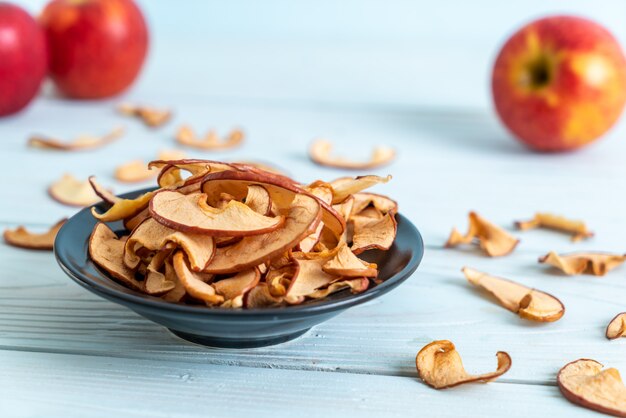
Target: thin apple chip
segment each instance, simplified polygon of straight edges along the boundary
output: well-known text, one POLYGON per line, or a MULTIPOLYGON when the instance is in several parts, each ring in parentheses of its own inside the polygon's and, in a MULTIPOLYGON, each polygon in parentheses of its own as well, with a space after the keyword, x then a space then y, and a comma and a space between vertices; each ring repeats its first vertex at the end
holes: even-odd
POLYGON ((88 180, 80 181, 70 174, 65 174, 58 180, 49 186, 48 192, 51 197, 60 203, 70 206, 75 206, 82 207, 91 205, 100 201, 100 197, 93 190, 89 181, 88 180))
POLYGON ((142 120, 148 127, 158 127, 168 122, 172 115, 172 111, 165 109, 159 109, 152 107, 135 105, 124 103, 118 106, 118 112, 124 115, 136 117, 142 120))
POLYGON ((269 287, 266 283, 260 283, 253 288, 247 293, 243 299, 244 301, 244 307, 248 309, 261 308, 275 307, 280 306, 283 302, 283 297, 277 297, 271 294, 269 287))
POLYGON ((572 234, 571 240, 575 242, 584 239, 592 237, 594 233, 588 230, 584 222, 577 220, 572 220, 565 217, 548 213, 536 213, 533 219, 526 221, 519 221, 515 222, 516 227, 521 230, 525 230, 537 228, 545 228, 564 232, 572 234))
POLYGON ((99 148, 120 138, 124 133, 124 128, 119 127, 104 136, 98 137, 90 135, 80 135, 75 140, 67 142, 53 138, 39 135, 35 135, 30 138, 28 142, 29 146, 36 148, 69 151, 81 150, 99 148))
POLYGON ((385 196, 373 193, 364 193, 362 192, 353 194, 354 201, 351 212, 351 216, 356 216, 360 215, 365 216, 364 212, 370 209, 374 210, 377 213, 384 215, 388 213, 394 214, 397 213, 398 205, 395 201, 385 196))
POLYGON ((353 294, 361 293, 368 289, 370 283, 367 278, 358 278, 356 279, 351 279, 336 281, 332 283, 325 288, 316 290, 316 291, 308 295, 309 298, 318 299, 324 298, 332 294, 345 289, 350 289, 353 294))
POLYGON ((103 201, 112 205, 121 200, 120 198, 113 194, 111 190, 106 189, 101 185, 97 182, 95 176, 88 176, 88 180, 93 190, 103 201))
POLYGON ((103 269, 122 284, 134 290, 143 291, 143 284, 135 279, 135 272, 124 264, 124 241, 120 240, 114 232, 107 226, 99 221, 96 225, 90 237, 89 244, 89 254, 94 263, 103 269))
POLYGON ((43 233, 33 233, 29 231, 23 226, 19 226, 15 229, 6 229, 3 234, 3 237, 6 243, 12 246, 28 249, 41 250, 52 250, 56 236, 58 232, 67 220, 67 218, 64 218, 56 223, 47 231, 43 233))
POLYGON ((183 233, 167 227, 159 223, 152 218, 148 218, 134 229, 126 242, 123 259, 126 266, 133 269, 137 267, 141 261, 138 251, 143 248, 149 251, 157 251, 162 249, 167 243, 173 243, 182 248, 187 255, 193 271, 201 271, 211 260, 215 252, 215 245, 214 238, 208 235, 187 232, 183 233))
POLYGON ((162 295, 174 289, 176 284, 174 280, 169 280, 161 270, 164 266, 167 259, 173 252, 175 248, 174 244, 169 243, 161 250, 156 253, 150 262, 146 269, 147 271, 144 282, 144 290, 147 294, 154 295, 162 295))
POLYGON ((150 213, 155 220, 164 225, 179 231, 210 234, 215 237, 219 236, 226 237, 257 235, 275 230, 283 224, 285 217, 270 217, 257 213, 248 206, 236 200, 231 200, 222 208, 213 208, 206 203, 207 194, 197 193, 186 195, 173 191, 164 190, 155 194, 150 203, 150 213))
POLYGON ((360 217, 356 217, 352 219, 353 227, 352 246, 351 248, 354 254, 359 254, 367 250, 373 249, 388 250, 395 240, 397 229, 397 224, 393 215, 389 213, 380 219, 371 219, 360 217))
POLYGON ((609 271, 621 265, 626 259, 626 255, 594 252, 582 252, 560 255, 552 251, 544 256, 539 258, 540 263, 548 264, 557 268, 567 275, 572 275, 589 274, 597 276, 603 276, 609 271))
POLYGON ((226 301, 235 299, 244 295, 259 283, 261 276, 260 272, 258 268, 251 268, 253 269, 244 270, 232 277, 222 279, 212 284, 218 294, 224 297, 226 301))
POLYGON ((95 208, 91 208, 92 215, 101 222, 112 222, 133 217, 141 213, 145 208, 146 212, 151 199, 155 192, 148 192, 134 199, 121 199, 117 201, 104 213, 98 213, 95 208))
POLYGON ((271 214, 272 204, 270 196, 266 189, 264 187, 257 185, 248 185, 248 193, 245 199, 245 204, 249 207, 254 211, 260 214, 267 216, 271 214))
POLYGON ((393 178, 390 174, 385 177, 382 177, 374 175, 367 175, 365 176, 358 176, 354 178, 350 177, 343 177, 335 180, 329 183, 333 190, 333 197, 332 204, 340 203, 350 196, 363 191, 378 184, 384 184, 388 182, 393 178))
POLYGON ((520 284, 503 278, 495 277, 465 266, 462 270, 469 282, 474 285, 483 289, 493 296, 503 307, 517 314, 524 319, 541 322, 553 322, 559 320, 565 312, 565 308, 561 302, 555 297, 549 294, 520 284))
POLYGON ((606 329, 606 334, 605 332, 606 338, 610 340, 615 339, 626 336, 626 312, 622 312, 617 315, 611 320, 606 329))
POLYGON ((174 267, 172 263, 172 259, 170 258, 165 260, 165 277, 167 281, 172 281, 175 285, 173 289, 161 296, 163 300, 168 302, 177 303, 184 301, 186 297, 187 293, 185 288, 182 283, 179 279, 177 275, 174 267))
POLYGON ((231 163, 234 167, 239 168, 247 168, 249 167, 261 170, 269 173, 283 176, 287 176, 287 174, 284 170, 273 165, 265 162, 251 161, 237 161, 232 163, 231 163))
POLYGON ((557 384, 563 396, 571 402, 585 408, 603 413, 626 418, 626 388, 617 369, 613 368, 603 369, 603 365, 595 360, 587 359, 580 359, 565 365, 559 372, 557 376, 557 384))
POLYGON ((467 373, 464 367, 460 356, 452 342, 447 340, 438 340, 430 343, 423 347, 418 353, 416 357, 416 367, 420 378, 428 385, 436 389, 444 389, 472 382, 486 383, 494 380, 501 376, 509 370, 512 364, 512 360, 508 353, 500 351, 496 353, 497 361, 497 369, 493 372, 475 375, 471 375, 467 373))
POLYGON ((322 139, 318 139, 312 143, 309 149, 309 156, 313 162, 320 165, 339 168, 360 170, 361 169, 370 169, 389 164, 395 158, 395 152, 392 148, 385 146, 376 146, 373 150, 369 161, 355 161, 341 157, 333 157, 331 154, 333 146, 331 142, 322 139))
POLYGON ((203 301, 210 306, 224 302, 224 297, 215 293, 215 289, 211 285, 206 283, 193 272, 190 270, 185 258, 184 253, 179 251, 173 256, 173 264, 177 275, 189 295, 195 298, 203 301))
POLYGON ((445 245, 446 249, 463 244, 469 244, 476 241, 484 252, 491 257, 497 257, 510 254, 515 248, 520 241, 503 229, 488 221, 475 212, 469 212, 469 228, 465 236, 461 235, 454 227, 445 245))
POLYGON ((304 297, 308 296, 316 291, 316 290, 327 286, 339 278, 323 270, 323 265, 331 258, 322 256, 311 259, 306 257, 306 255, 301 253, 295 253, 294 258, 297 265, 297 272, 291 280, 290 285, 286 292, 289 303, 300 303, 304 297))
POLYGON ((347 245, 342 244, 336 255, 325 263, 322 268, 326 272, 333 275, 344 277, 367 277, 376 278, 378 273, 376 264, 368 263, 360 259, 349 249, 347 245))
MULTIPOLYGON (((315 246, 318 242, 320 238, 322 231, 324 227, 324 223, 320 222, 318 226, 314 232, 305 238, 299 243, 299 247, 302 252, 310 252, 315 246)), ((311 187, 305 188, 312 194, 328 204, 332 203, 333 192, 331 187, 326 183, 325 183, 311 187)))
POLYGON ((209 131, 203 138, 198 138, 193 130, 188 126, 185 125, 180 127, 176 135, 177 142, 183 145, 195 148, 207 150, 219 150, 230 149, 238 146, 243 142, 244 134, 240 129, 233 129, 224 139, 220 138, 214 130, 209 131))

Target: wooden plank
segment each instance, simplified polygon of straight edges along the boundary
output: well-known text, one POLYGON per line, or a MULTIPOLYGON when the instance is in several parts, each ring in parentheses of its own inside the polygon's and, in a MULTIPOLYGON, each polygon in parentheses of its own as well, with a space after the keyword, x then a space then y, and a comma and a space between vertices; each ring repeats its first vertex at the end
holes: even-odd
POLYGON ((177 362, 145 361, 50 354, 2 352, 0 364, 0 415, 18 418, 35 416, 98 417, 124 416, 179 417, 209 416, 214 417, 290 417, 295 413, 302 417, 343 416, 376 417, 397 417, 422 415, 442 417, 477 416, 588 416, 588 411, 572 405, 559 395, 556 387, 499 383, 469 385, 445 391, 435 391, 414 378, 342 374, 246 368, 177 362))

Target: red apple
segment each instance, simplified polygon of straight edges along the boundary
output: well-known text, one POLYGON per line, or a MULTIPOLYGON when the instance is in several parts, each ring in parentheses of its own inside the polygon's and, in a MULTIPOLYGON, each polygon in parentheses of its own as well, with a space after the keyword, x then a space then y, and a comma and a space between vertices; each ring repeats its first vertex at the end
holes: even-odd
POLYGON ((40 20, 47 36, 50 54, 50 75, 60 91, 69 97, 87 99, 110 97, 121 92, 131 85, 139 73, 145 58, 148 46, 148 34, 146 24, 140 10, 132 0, 54 0, 45 7, 40 20))
POLYGON ((492 92, 497 112, 503 122, 515 136, 532 148, 543 151, 561 151, 575 149, 591 142, 604 134, 618 119, 626 100, 626 60, 618 42, 603 26, 586 19, 569 16, 555 16, 537 20, 523 27, 510 38, 501 49, 494 66, 492 78, 492 92))
POLYGON ((32 17, 20 7, 7 3, 0 3, 0 116, 14 113, 25 107, 37 93, 47 70, 47 55, 45 38, 40 28, 32 17))

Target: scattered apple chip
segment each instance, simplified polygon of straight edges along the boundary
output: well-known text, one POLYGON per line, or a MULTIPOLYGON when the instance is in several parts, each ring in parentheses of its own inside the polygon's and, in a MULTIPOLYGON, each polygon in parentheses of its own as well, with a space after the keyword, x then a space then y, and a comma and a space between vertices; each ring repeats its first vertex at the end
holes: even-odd
POLYGON ((61 179, 58 180, 51 185, 48 190, 49 195, 58 202, 66 205, 82 207, 91 205, 100 201, 100 197, 93 190, 89 181, 87 180, 81 181, 69 174, 64 174, 61 179))
POLYGON ((225 138, 221 139, 214 130, 209 131, 203 138, 197 137, 194 131, 188 126, 185 125, 180 127, 176 135, 176 139, 178 143, 195 148, 209 150, 219 150, 230 149, 238 146, 243 142, 244 136, 244 132, 238 129, 233 129, 225 138))
POLYGON ((559 372, 557 376, 557 384, 564 397, 573 403, 586 408, 603 413, 626 418, 626 388, 617 369, 613 368, 603 369, 603 365, 595 360, 587 359, 580 359, 565 365, 559 372))
POLYGON ((420 350, 416 357, 416 367, 420 378, 428 385, 436 389, 444 389, 472 382, 486 383, 496 379, 508 371, 513 363, 508 353, 500 351, 496 353, 497 361, 497 369, 493 372, 476 375, 470 375, 465 370, 460 356, 452 342, 447 340, 438 340, 428 344, 420 350))
POLYGON ((101 137, 97 137, 89 135, 80 135, 74 141, 66 142, 53 138, 36 135, 31 137, 28 142, 29 146, 37 148, 70 151, 90 149, 98 148, 110 143, 119 138, 124 134, 124 128, 118 127, 109 133, 101 137))
POLYGON ((384 146, 379 146, 374 148, 369 161, 355 161, 341 157, 333 157, 331 154, 333 146, 331 142, 322 139, 318 139, 312 143, 309 149, 309 155, 312 161, 320 165, 339 168, 350 169, 370 169, 389 164, 395 158, 395 152, 392 148, 384 146))
POLYGON ((492 276, 465 266, 462 270, 469 282, 474 285, 483 289, 489 293, 505 308, 517 314, 524 319, 540 322, 553 322, 559 320, 565 312, 565 308, 561 302, 555 297, 547 293, 534 289, 525 286, 509 280, 492 276))
POLYGON ((12 246, 28 249, 41 250, 52 250, 57 233, 66 221, 66 218, 57 222, 47 231, 43 233, 32 233, 22 226, 18 226, 15 230, 8 229, 4 231, 3 236, 6 243, 12 246))
POLYGON ((157 181, 160 188, 133 199, 121 199, 104 190, 92 177, 90 181, 93 188, 111 207, 100 213, 108 205, 101 203, 92 209, 93 216, 104 222, 124 221, 125 235, 120 240, 104 223, 98 223, 92 234, 90 254, 94 262, 119 282, 134 290, 173 303, 203 304, 212 309, 253 309, 294 305, 325 298, 339 291, 358 293, 379 284, 377 265, 358 259, 357 252, 372 248, 384 251, 392 246, 395 236, 397 204, 386 196, 364 193, 356 197, 352 194, 389 179, 372 176, 329 182, 318 181, 305 185, 287 177, 244 164, 192 159, 171 160, 162 155, 162 160, 152 161, 148 166, 151 177, 158 173, 157 181), (338 189, 341 194, 340 201, 333 204, 338 189), (359 206, 354 210, 355 198, 359 206))
POLYGON ((168 122, 172 115, 171 110, 161 109, 157 109, 152 107, 135 105, 126 103, 118 105, 118 112, 124 115, 136 117, 142 120, 148 127, 158 127, 168 122))
POLYGON ((384 177, 373 175, 367 175, 365 176, 358 176, 354 178, 350 177, 345 177, 337 179, 329 183, 333 190, 333 197, 332 204, 340 203, 350 196, 360 192, 376 185, 386 183, 392 179, 391 175, 384 177))
POLYGON ((626 255, 594 252, 585 252, 566 254, 560 255, 553 251, 544 256, 539 258, 540 263, 548 264, 557 268, 567 275, 572 275, 589 274, 597 276, 603 276, 609 271, 621 265, 626 259, 626 255))
POLYGON ((610 340, 615 339, 626 336, 626 312, 622 312, 614 317, 607 326, 605 336, 610 340))
POLYGON ((548 213, 536 213, 533 219, 526 221, 519 221, 515 222, 516 227, 521 230, 525 230, 537 228, 545 228, 564 232, 572 234, 571 241, 577 241, 591 237, 595 234, 588 230, 584 222, 577 220, 572 220, 561 216, 548 213))
POLYGON ((88 180, 93 190, 103 201, 112 205, 121 200, 120 198, 115 195, 109 190, 106 189, 101 185, 97 182, 95 176, 89 176, 88 180))
POLYGON ((231 200, 222 208, 213 208, 206 203, 207 195, 200 193, 186 195, 173 191, 164 190, 154 195, 150 203, 150 215, 160 223, 173 229, 185 232, 206 233, 216 236, 228 236, 226 237, 257 235, 273 231, 282 225, 284 221, 284 216, 274 217, 265 216, 256 212, 247 205, 236 200, 231 200))
POLYGON ((513 251, 520 241, 501 228, 488 221, 474 212, 469 212, 469 229, 465 236, 461 235, 454 227, 445 245, 446 249, 463 244, 468 244, 477 242, 482 250, 488 255, 492 257, 497 257, 509 254, 513 251))

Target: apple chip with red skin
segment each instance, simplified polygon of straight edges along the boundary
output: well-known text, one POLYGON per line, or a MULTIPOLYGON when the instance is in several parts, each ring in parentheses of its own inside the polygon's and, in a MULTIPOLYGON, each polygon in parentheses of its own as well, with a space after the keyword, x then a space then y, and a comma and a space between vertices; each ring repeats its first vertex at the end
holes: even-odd
POLYGON ((370 282, 367 278, 359 278, 355 279, 351 279, 343 280, 336 281, 332 283, 325 288, 316 290, 316 291, 308 295, 309 298, 318 299, 324 298, 332 294, 345 289, 350 289, 353 294, 361 293, 368 289, 370 282))
POLYGON ((607 326, 605 334, 607 339, 611 340, 626 336, 626 312, 622 312, 614 317, 607 326))
POLYGON ((559 372, 557 376, 557 384, 563 396, 571 402, 585 408, 620 417, 626 417, 626 388, 617 369, 613 368, 603 369, 603 365, 595 360, 587 359, 580 359, 565 365, 559 372))
POLYGON ((589 274, 597 276, 603 276, 609 271, 621 265, 626 259, 626 255, 594 252, 585 252, 566 254, 560 255, 553 251, 544 256, 539 258, 539 263, 548 264, 553 266, 568 275, 572 275, 589 274))
POLYGON ((144 291, 150 295, 162 295, 174 289, 176 285, 176 282, 166 277, 165 273, 161 271, 164 268, 166 260, 168 259, 175 249, 175 245, 173 243, 169 243, 154 255, 146 269, 147 271, 144 282, 144 291))
POLYGON ((149 203, 155 192, 148 192, 134 199, 121 199, 115 202, 106 212, 102 213, 97 212, 95 208, 91 208, 92 215, 101 222, 112 222, 129 218, 137 215, 145 209, 147 210, 149 203))
POLYGON ((242 144, 244 138, 244 134, 242 130, 238 129, 233 129, 224 139, 220 138, 214 130, 210 130, 205 136, 201 138, 197 137, 194 131, 188 126, 185 125, 180 127, 176 135, 176 141, 180 144, 198 149, 209 150, 222 150, 234 148, 242 144))
POLYGON ((112 205, 121 200, 120 198, 115 195, 109 190, 106 189, 101 185, 97 182, 95 176, 88 176, 88 180, 94 192, 105 202, 112 205))
MULTIPOLYGON (((313 233, 306 237, 298 244, 300 251, 305 252, 310 252, 315 246, 318 242, 320 238, 322 231, 324 227, 324 223, 320 222, 316 229, 313 233)), ((332 188, 328 184, 324 183, 305 188, 309 191, 309 192, 323 201, 329 205, 332 201, 332 188)), ((343 219, 346 219, 345 215, 343 219)))
POLYGON ((29 146, 36 148, 57 150, 66 151, 72 151, 98 148, 114 141, 122 136, 125 128, 119 127, 109 133, 101 137, 97 137, 90 135, 80 135, 75 140, 67 142, 45 136, 35 135, 30 138, 28 142, 29 146))
POLYGON ((436 389, 444 389, 449 388, 463 384, 476 382, 483 383, 493 381, 508 371, 513 363, 508 353, 500 351, 496 353, 497 361, 497 366, 496 371, 482 374, 474 375, 468 374, 464 367, 460 356, 452 342, 447 340, 438 340, 430 343, 423 347, 416 356, 416 367, 420 378, 428 385, 436 389))
POLYGON ((520 241, 503 229, 488 221, 475 212, 469 212, 469 227, 468 231, 464 236, 459 233, 457 229, 453 229, 445 245, 446 249, 463 244, 470 244, 476 241, 482 250, 488 255, 492 257, 497 257, 510 254, 515 248, 520 241))
POLYGON ((118 112, 124 115, 136 117, 143 121, 146 126, 153 127, 158 127, 169 121, 172 115, 172 111, 165 109, 158 109, 153 107, 136 105, 125 103, 118 105, 118 112))
POLYGON ((164 190, 155 194, 150 203, 150 213, 155 220, 164 225, 183 232, 206 233, 214 236, 229 237, 258 235, 275 230, 283 224, 284 216, 274 217, 265 216, 256 212, 247 205, 236 200, 231 200, 221 208, 215 208, 206 204, 207 195, 202 193, 195 193, 186 195, 173 191, 164 190))
POLYGON ((334 257, 333 257, 323 264, 322 269, 327 273, 337 276, 353 278, 358 277, 376 278, 378 273, 376 264, 368 263, 360 259, 344 244, 342 244, 334 257))
POLYGON ((517 314, 524 319, 541 322, 553 322, 559 320, 565 312, 565 308, 561 302, 555 297, 547 293, 527 287, 518 283, 502 278, 491 276, 485 273, 466 267, 465 266, 462 270, 469 282, 474 285, 483 289, 493 296, 503 307, 517 314))
POLYGON ((353 225, 352 245, 351 249, 355 254, 359 254, 367 250, 373 249, 388 250, 395 240, 397 229, 397 224, 394 217, 391 213, 388 213, 380 219, 371 219, 363 217, 353 217, 351 221, 353 225))
POLYGON ((52 250, 56 236, 58 232, 67 220, 67 218, 64 218, 56 223, 47 231, 43 233, 32 233, 22 226, 18 226, 15 230, 8 229, 4 231, 3 236, 6 243, 12 246, 28 249, 41 250, 52 250))
POLYGON ((212 284, 218 295, 224 296, 225 301, 233 300, 237 298, 242 297, 259 283, 261 276, 259 269, 255 267, 241 272, 232 277, 222 279, 212 284))
POLYGON ((149 251, 156 251, 161 250, 167 243, 172 243, 184 250, 194 271, 201 271, 211 260, 215 252, 215 246, 214 237, 207 235, 187 232, 185 233, 169 228, 159 223, 152 218, 148 218, 133 230, 126 242, 123 259, 126 266, 132 269, 136 268, 140 262, 141 258, 138 252, 142 248, 149 251))
POLYGON ((175 160, 170 159, 166 160, 156 160, 152 161, 147 165, 151 169, 160 170, 157 179, 159 186, 163 188, 170 188, 179 187, 185 184, 189 184, 200 180, 204 175, 221 171, 237 169, 232 164, 209 160, 193 159, 185 159, 175 160), (189 177, 184 180, 182 176, 182 172, 188 173, 189 177))
POLYGON ((49 186, 48 192, 51 197, 58 202, 70 206, 75 206, 82 207, 91 205, 100 201, 100 197, 93 190, 89 181, 81 181, 69 174, 64 174, 61 178, 49 186))
POLYGON ((577 220, 572 220, 561 216, 548 213, 536 213, 533 219, 526 221, 519 221, 515 222, 516 227, 521 230, 525 230, 537 228, 543 228, 555 230, 572 234, 571 240, 575 242, 592 237, 594 233, 588 230, 584 222, 577 220))
POLYGON ((345 177, 337 179, 329 183, 333 190, 333 197, 332 204, 340 203, 350 196, 363 191, 378 184, 383 184, 388 182, 392 179, 391 175, 384 177, 373 175, 367 175, 363 176, 358 176, 354 178, 350 177, 345 177))
POLYGON ((331 142, 322 139, 318 139, 312 143, 309 149, 309 155, 312 161, 320 165, 339 168, 359 170, 376 168, 390 163, 395 158, 395 152, 392 148, 384 146, 378 146, 373 149, 372 154, 369 161, 355 161, 341 157, 333 157, 331 154, 333 146, 331 142))
POLYGON ((396 214, 398 209, 398 204, 393 200, 385 196, 373 193, 366 193, 362 192, 353 194, 354 201, 350 216, 356 216, 363 215, 363 212, 369 209, 373 209, 382 215, 389 214, 396 214))
POLYGON ((177 276, 185 288, 186 292, 191 296, 204 302, 210 306, 224 302, 224 297, 217 294, 214 288, 209 284, 205 283, 197 273, 191 271, 185 259, 185 256, 183 252, 177 251, 173 258, 173 263, 177 276))

